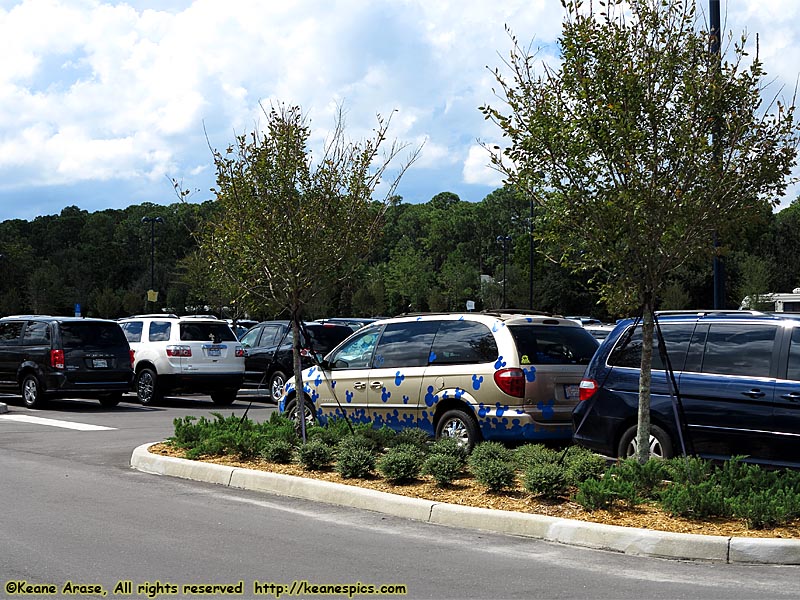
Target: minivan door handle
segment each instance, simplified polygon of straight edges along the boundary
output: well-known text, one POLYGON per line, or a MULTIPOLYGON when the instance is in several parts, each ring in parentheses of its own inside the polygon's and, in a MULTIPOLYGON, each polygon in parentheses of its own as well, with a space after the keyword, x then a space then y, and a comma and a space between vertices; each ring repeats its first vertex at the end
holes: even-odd
POLYGON ((383 387, 382 382, 377 381, 373 381, 370 385, 371 388, 377 390, 382 389, 383 387))
POLYGON ((781 395, 781 398, 794 402, 796 402, 800 401, 800 393, 796 392, 792 392, 785 394, 781 395))
POLYGON ((766 396, 766 393, 761 391, 761 390, 756 388, 746 392, 742 392, 743 394, 744 395, 754 399, 759 398, 766 396))
POLYGON ((361 381, 358 381, 353 384, 354 389, 358 390, 362 390, 366 388, 366 383, 361 381))

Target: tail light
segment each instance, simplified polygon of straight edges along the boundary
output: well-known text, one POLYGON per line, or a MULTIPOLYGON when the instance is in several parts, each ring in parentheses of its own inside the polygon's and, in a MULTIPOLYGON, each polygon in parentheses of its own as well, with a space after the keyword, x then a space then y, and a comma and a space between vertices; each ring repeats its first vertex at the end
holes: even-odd
POLYGON ((311 357, 313 356, 311 350, 307 348, 302 348, 299 353, 301 357, 307 357, 305 358, 311 357))
POLYGON ((518 368, 508 368, 495 371, 494 376, 494 380, 498 387, 505 393, 511 396, 523 398, 525 390, 525 376, 523 371, 518 368))
POLYGON ((135 362, 134 356, 135 352, 134 350, 129 350, 131 367, 133 367, 133 366, 135 362))
POLYGON ((50 364, 52 368, 59 369, 65 369, 65 356, 63 350, 50 350, 50 364))
POLYGON ((191 357, 192 355, 191 347, 182 345, 173 345, 171 346, 167 346, 166 350, 167 356, 172 357, 191 357))
POLYGON ((585 401, 591 398, 595 394, 598 389, 598 386, 596 381, 592 379, 584 378, 581 382, 579 386, 579 401, 585 401))
POLYGON ((236 346, 235 349, 235 357, 240 358, 245 356, 244 348, 241 346, 236 346))

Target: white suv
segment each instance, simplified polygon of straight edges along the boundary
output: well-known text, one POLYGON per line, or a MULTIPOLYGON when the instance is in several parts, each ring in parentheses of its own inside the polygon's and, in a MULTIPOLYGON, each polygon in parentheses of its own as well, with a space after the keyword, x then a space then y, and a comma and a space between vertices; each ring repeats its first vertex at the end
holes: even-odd
POLYGON ((157 402, 172 390, 209 394, 216 405, 227 405, 233 402, 242 383, 244 374, 244 350, 227 322, 211 317, 178 316, 171 314, 153 314, 135 316, 118 320, 134 353, 135 382, 138 399, 144 405, 157 402))

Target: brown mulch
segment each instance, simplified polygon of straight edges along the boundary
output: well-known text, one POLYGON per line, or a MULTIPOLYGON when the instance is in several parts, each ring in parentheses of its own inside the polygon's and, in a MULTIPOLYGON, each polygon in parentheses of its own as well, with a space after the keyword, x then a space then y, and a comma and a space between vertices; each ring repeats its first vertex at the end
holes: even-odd
MULTIPOLYGON (((423 477, 406 485, 393 485, 378 477, 371 479, 345 479, 333 470, 323 471, 307 471, 299 465, 293 464, 286 465, 270 463, 262 460, 243 461, 230 457, 204 457, 205 462, 303 477, 362 487, 395 494, 452 504, 536 514, 615 525, 681 533, 703 534, 730 537, 747 537, 800 539, 800 518, 785 526, 760 530, 748 529, 744 522, 736 520, 716 519, 704 521, 696 521, 668 515, 656 506, 648 504, 629 509, 622 507, 606 510, 588 511, 569 499, 557 503, 543 501, 520 487, 500 493, 490 493, 469 477, 458 479, 448 488, 439 488, 431 478, 423 477)), ((161 443, 150 447, 149 451, 154 454, 183 458, 183 450, 174 447, 168 443, 161 443)))

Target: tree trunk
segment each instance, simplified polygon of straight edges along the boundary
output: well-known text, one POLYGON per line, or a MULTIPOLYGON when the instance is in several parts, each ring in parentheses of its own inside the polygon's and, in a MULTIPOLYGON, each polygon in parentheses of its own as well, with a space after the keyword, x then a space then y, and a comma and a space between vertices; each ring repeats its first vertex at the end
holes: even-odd
POLYGON ((292 322, 293 344, 292 342, 293 364, 295 383, 297 408, 300 421, 300 430, 302 442, 306 442, 305 402, 304 386, 302 378, 302 367, 300 351, 301 349, 301 335, 299 319, 296 312, 293 312, 292 322))
POLYGON ((643 305, 642 330, 642 345, 640 370, 637 438, 636 460, 643 465, 650 457, 650 413, 652 357, 654 325, 652 298, 647 298, 643 305))

